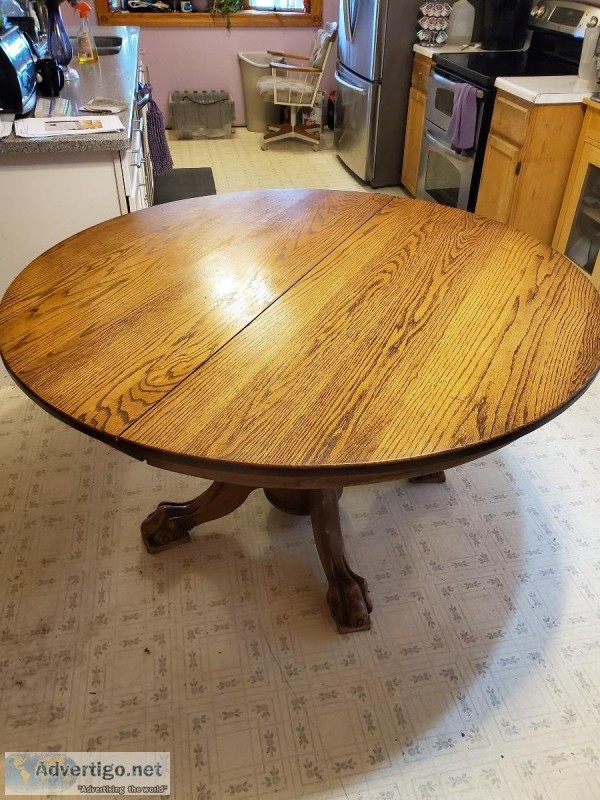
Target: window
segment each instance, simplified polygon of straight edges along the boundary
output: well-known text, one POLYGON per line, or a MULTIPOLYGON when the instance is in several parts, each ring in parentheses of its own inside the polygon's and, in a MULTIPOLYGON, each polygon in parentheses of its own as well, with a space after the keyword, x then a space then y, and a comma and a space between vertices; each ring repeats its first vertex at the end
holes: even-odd
POLYGON ((304 11, 304 4, 303 0, 249 0, 248 5, 250 9, 270 11, 280 12, 283 11, 304 11))
MULTIPOLYGON (((94 0, 99 25, 128 25, 162 27, 209 27, 213 28, 226 27, 320 27, 323 22, 322 14, 323 0, 257 0, 244 0, 242 11, 228 15, 213 15, 209 11, 199 12, 185 12, 175 11, 162 13, 132 12, 124 12, 123 8, 124 0, 94 0)), ((174 5, 179 4, 173 0, 174 5)))

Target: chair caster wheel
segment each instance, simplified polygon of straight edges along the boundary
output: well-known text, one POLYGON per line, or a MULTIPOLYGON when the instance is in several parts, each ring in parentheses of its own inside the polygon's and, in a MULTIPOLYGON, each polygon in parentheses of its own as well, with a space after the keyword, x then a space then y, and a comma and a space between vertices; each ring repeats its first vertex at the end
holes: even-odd
POLYGON ((312 149, 314 152, 318 152, 320 149, 320 145, 316 144, 314 145, 313 145, 312 149))
POLYGON ((261 150, 264 151, 268 150, 268 144, 266 143, 261 143, 261 150))

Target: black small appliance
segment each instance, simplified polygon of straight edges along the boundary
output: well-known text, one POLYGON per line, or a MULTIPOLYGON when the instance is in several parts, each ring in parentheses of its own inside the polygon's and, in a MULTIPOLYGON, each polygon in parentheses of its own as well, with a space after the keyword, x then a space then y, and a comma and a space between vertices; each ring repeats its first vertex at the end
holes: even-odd
POLYGON ((25 36, 17 27, 12 26, 5 29, 0 29, 0 111, 20 115, 28 114, 35 106, 36 100, 36 73, 33 53, 25 36))
POLYGON ((58 97, 64 86, 65 81, 64 74, 57 62, 52 58, 39 58, 36 64, 36 71, 39 77, 38 90, 39 94, 45 97, 58 97))
POLYGON ((527 28, 531 12, 532 0, 484 0, 483 9, 482 44, 482 50, 516 50, 523 47, 527 37, 527 28))

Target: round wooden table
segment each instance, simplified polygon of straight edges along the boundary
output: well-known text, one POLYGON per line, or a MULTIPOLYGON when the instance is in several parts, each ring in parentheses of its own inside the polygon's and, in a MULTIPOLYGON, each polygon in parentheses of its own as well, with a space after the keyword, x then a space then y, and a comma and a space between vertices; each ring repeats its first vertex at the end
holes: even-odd
POLYGON ((262 487, 271 503, 289 513, 310 514, 319 555, 329 584, 327 599, 341 631, 367 629, 371 607, 366 582, 350 568, 342 540, 338 504, 342 486, 422 476, 427 480, 443 480, 443 470, 488 453, 545 423, 572 403, 589 386, 600 364, 600 297, 586 276, 565 258, 525 234, 474 215, 426 203, 376 194, 323 191, 267 191, 224 195, 172 203, 111 220, 72 237, 35 259, 10 286, 0 308, 0 347, 5 364, 26 394, 66 423, 154 466, 214 480, 212 487, 190 503, 163 503, 141 524, 145 544, 152 553, 189 538, 190 528, 234 511, 256 487, 262 487))

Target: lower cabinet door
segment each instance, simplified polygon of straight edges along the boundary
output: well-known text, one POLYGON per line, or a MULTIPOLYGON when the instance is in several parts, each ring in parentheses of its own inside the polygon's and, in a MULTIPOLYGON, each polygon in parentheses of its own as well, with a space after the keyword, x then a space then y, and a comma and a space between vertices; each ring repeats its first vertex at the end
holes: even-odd
POLYGON ((423 133, 425 117, 426 93, 411 88, 408 110, 405 139, 401 182, 414 197, 416 194, 423 133))
POLYGON ((476 208, 476 213, 503 223, 509 223, 511 211, 517 188, 520 167, 521 147, 490 133, 487 144, 476 208))

